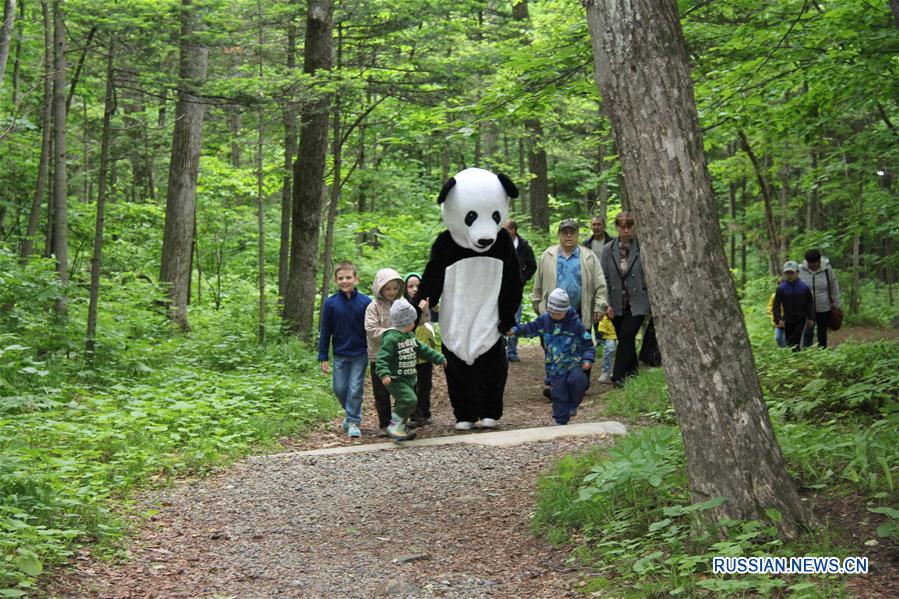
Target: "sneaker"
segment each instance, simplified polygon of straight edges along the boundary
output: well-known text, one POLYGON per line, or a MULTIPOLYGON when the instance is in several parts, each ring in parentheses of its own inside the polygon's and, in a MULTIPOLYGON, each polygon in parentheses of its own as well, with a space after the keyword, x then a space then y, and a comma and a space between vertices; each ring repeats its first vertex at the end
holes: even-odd
POLYGON ((556 422, 555 420, 555 425, 560 426, 565 426, 569 423, 565 422, 562 422, 557 420, 556 422))
POLYGON ((348 436, 352 438, 357 438, 361 437, 361 431, 357 423, 349 423, 347 429, 348 436))
POLYGON ((345 417, 341 425, 342 429, 346 432, 348 432, 349 427, 349 423, 345 417))
POLYGON ((498 427, 498 424, 496 420, 491 418, 481 418, 480 423, 481 427, 486 428, 494 429, 498 427))
POLYGON ((507 358, 509 362, 520 362, 520 358, 516 355, 508 355, 507 358))
POLYGON ((599 383, 607 384, 611 382, 611 373, 603 372, 605 373, 602 373, 598 380, 599 383))
POLYGON ((387 435, 393 440, 402 441, 414 439, 416 436, 416 432, 406 429, 406 422, 403 420, 392 420, 387 429, 387 435))
POLYGON ((458 421, 455 425, 455 430, 470 430, 474 427, 474 423, 467 421, 458 421))

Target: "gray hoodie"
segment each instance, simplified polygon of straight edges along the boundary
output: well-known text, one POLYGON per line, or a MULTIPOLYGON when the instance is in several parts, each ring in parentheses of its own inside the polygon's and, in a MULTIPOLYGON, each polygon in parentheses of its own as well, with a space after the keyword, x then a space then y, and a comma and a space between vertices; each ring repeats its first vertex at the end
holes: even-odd
POLYGON ((405 285, 402 276, 394 269, 386 268, 378 271, 375 276, 372 286, 372 300, 366 308, 364 323, 366 334, 369 361, 375 362, 380 348, 382 334, 391 327, 389 314, 391 306, 396 299, 403 297, 405 285), (388 300, 383 297, 381 292, 383 287, 392 280, 397 280, 399 284, 399 290, 393 300, 388 300))
POLYGON ((841 307, 840 291, 838 281, 829 263, 829 259, 822 256, 818 271, 810 271, 807 261, 803 261, 799 271, 799 278, 812 290, 813 301, 816 313, 831 311, 832 305, 829 297, 833 297, 833 305, 841 307), (830 295, 828 291, 828 279, 830 283, 830 295))

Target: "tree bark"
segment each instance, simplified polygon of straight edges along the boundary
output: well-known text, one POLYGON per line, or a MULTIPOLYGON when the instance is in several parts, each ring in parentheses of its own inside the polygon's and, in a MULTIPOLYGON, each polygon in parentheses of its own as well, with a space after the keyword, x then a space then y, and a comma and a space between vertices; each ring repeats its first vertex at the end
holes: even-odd
POLYGON ((58 274, 63 287, 63 292, 56 305, 56 313, 58 318, 65 318, 67 314, 67 287, 69 279, 68 262, 67 173, 67 131, 66 90, 65 29, 60 0, 54 3, 54 67, 55 75, 53 93, 54 150, 53 228, 52 251, 56 259, 58 274))
POLYGON ((41 153, 35 190, 25 237, 21 249, 21 259, 23 263, 27 261, 33 250, 35 237, 36 237, 40 219, 41 205, 45 195, 51 147, 52 91, 51 77, 52 67, 52 42, 49 13, 46 0, 42 0, 41 4, 44 24, 44 101, 41 114, 41 126, 42 134, 41 153))
POLYGON ((18 4, 19 12, 19 18, 16 27, 16 45, 12 76, 13 82, 12 104, 14 107, 19 103, 20 97, 20 78, 21 53, 23 38, 23 32, 25 16, 25 4, 23 0, 18 4))
POLYGON ((746 152, 753 166, 761 192, 763 196, 768 237, 768 242, 769 274, 773 275, 777 275, 780 270, 777 235, 774 220, 772 204, 772 194, 762 168, 749 143, 748 139, 743 131, 739 129, 738 134, 740 140, 742 149, 746 152))
MULTIPOLYGON (((282 184, 278 284, 279 300, 283 308, 287 291, 289 267, 290 245, 290 234, 292 186, 292 168, 297 142, 296 123, 297 115, 295 105, 288 101, 284 104, 283 115, 285 136, 284 141, 284 170, 282 184)), ((287 68, 293 71, 296 67, 296 28, 292 19, 288 25, 287 36, 287 68)))
POLYGON ((899 28, 899 0, 890 0, 890 5, 894 18, 894 22, 897 28, 899 28))
POLYGON ((169 171, 165 223, 160 280, 167 288, 172 318, 182 331, 189 330, 187 313, 192 255, 193 221, 196 204, 196 187, 198 172, 204 107, 196 93, 196 89, 203 84, 206 74, 209 50, 198 42, 194 34, 200 28, 200 19, 192 0, 182 0, 180 47, 179 89, 169 171))
MULTIPOLYGON (((284 310, 285 323, 290 331, 302 338, 310 338, 312 334, 318 255, 318 242, 328 138, 328 98, 323 96, 304 107, 297 162, 294 169, 291 248, 288 289, 284 310)), ((331 70, 331 41, 333 25, 333 0, 308 0, 306 32, 304 54, 304 72, 311 75, 320 70, 331 70)))
MULTIPOLYGON (((263 165, 264 130, 264 112, 261 105, 257 113, 258 122, 256 155, 257 209, 258 261, 257 267, 258 277, 258 322, 257 341, 261 344, 265 342, 265 325, 266 315, 265 292, 265 239, 264 216, 263 165)), ((263 55, 264 42, 263 27, 263 18, 261 0, 257 0, 258 24, 258 73, 261 82, 264 76, 263 55)))
POLYGON ((586 0, 587 18, 593 47, 596 78, 615 132, 623 169, 642 236, 642 254, 667 382, 684 441, 690 490, 694 503, 725 496, 728 501, 702 513, 702 518, 766 519, 766 508, 776 508, 784 517, 776 524, 785 537, 794 537, 808 517, 785 467, 768 415, 734 285, 727 267, 711 182, 709 177, 683 36, 675 0, 586 0), (682 309, 701 297, 705 311, 682 309))
POLYGON ((789 191, 790 177, 790 170, 788 158, 789 154, 789 147, 788 142, 784 140, 783 162, 780 175, 781 179, 780 207, 779 248, 779 257, 785 260, 788 255, 789 248, 787 232, 788 220, 789 191))
POLYGON ((529 145, 528 156, 528 169, 531 177, 528 185, 531 218, 532 226, 545 232, 549 230, 547 157, 543 144, 543 130, 540 121, 535 119, 528 119, 525 123, 528 134, 529 145))
POLYGON ((85 347, 88 361, 92 363, 95 349, 95 338, 102 256, 108 166, 109 162, 110 134, 111 117, 115 110, 114 52, 115 52, 114 42, 110 41, 107 60, 107 77, 105 105, 102 127, 98 190, 93 253, 91 263, 91 271, 90 294, 88 311, 86 343, 85 347))
MULTIPOLYGON (((342 189, 342 152, 341 127, 341 98, 338 91, 334 95, 334 112, 331 118, 332 122, 332 157, 333 173, 327 215, 323 253, 323 267, 320 300, 319 321, 321 318, 325 301, 328 296, 333 253, 333 237, 337 211, 342 189)), ((337 61, 336 66, 338 70, 342 67, 342 55, 343 33, 342 26, 338 25, 336 57, 337 61)))
POLYGON ((15 0, 5 0, 4 5, 3 21, 0 25, 0 90, 2 90, 3 84, 5 77, 5 70, 15 24, 16 10, 16 4, 15 0))

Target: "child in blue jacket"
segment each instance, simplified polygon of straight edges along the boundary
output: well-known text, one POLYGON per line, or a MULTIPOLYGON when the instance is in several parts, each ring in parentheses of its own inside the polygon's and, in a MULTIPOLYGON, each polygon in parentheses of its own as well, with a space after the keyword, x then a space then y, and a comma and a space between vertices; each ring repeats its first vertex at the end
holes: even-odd
POLYGON ((565 425, 574 416, 589 386, 589 373, 595 358, 595 351, 591 335, 570 303, 568 295, 562 288, 556 288, 550 294, 547 301, 547 311, 531 322, 514 326, 505 334, 529 337, 541 335, 544 343, 546 371, 546 384, 550 386, 553 416, 556 424, 565 425))

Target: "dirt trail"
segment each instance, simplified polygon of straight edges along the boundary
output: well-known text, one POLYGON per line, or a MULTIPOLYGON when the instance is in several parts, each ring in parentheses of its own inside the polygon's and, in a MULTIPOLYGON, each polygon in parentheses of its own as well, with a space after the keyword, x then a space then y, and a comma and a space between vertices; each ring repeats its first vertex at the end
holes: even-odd
MULTIPOLYGON (((561 439, 503 448, 476 446, 409 447, 402 450, 331 456, 305 456, 294 453, 248 458, 220 476, 184 484, 146 499, 147 507, 161 510, 136 536, 123 563, 103 564, 83 550, 71 569, 53 580, 46 591, 59 597, 371 597, 381 595, 427 597, 559 597, 572 595, 578 572, 567 563, 568 552, 554 549, 530 532, 537 477, 560 455, 611 443, 607 437, 561 439)), ((502 426, 505 430, 551 425, 550 404, 542 397, 543 356, 539 346, 521 346, 522 362, 511 364, 502 426)), ((420 431, 423 437, 478 433, 456 433, 442 373, 434 372, 433 424, 420 431)), ((339 419, 307 439, 290 443, 290 449, 298 450, 354 444, 339 427, 339 419)), ((595 384, 574 422, 599 420, 601 394, 610 386, 595 384)), ((367 393, 361 443, 384 442, 376 434, 376 418, 367 393)))

